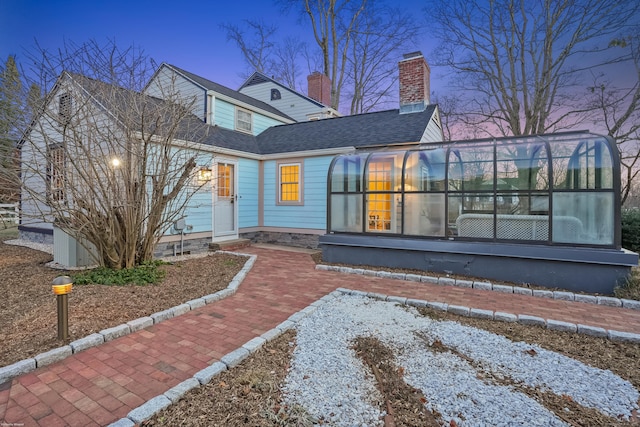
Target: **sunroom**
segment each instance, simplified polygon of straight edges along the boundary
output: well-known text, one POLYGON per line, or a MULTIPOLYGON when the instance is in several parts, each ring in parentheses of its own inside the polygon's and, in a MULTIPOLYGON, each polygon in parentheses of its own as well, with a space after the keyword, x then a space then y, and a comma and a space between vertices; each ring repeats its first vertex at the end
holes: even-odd
POLYGON ((385 148, 334 157, 328 172, 328 215, 327 234, 320 239, 324 259, 329 262, 407 268, 598 293, 611 293, 615 286, 624 282, 632 266, 637 265, 638 255, 621 248, 620 221, 620 168, 618 152, 613 139, 586 132, 572 132, 558 134, 490 139, 422 145, 406 149, 385 148))

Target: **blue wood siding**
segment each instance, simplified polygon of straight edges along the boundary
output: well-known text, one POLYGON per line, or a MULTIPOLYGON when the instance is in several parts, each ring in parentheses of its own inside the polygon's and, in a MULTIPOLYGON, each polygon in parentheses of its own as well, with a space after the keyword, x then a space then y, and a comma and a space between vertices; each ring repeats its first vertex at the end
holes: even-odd
POLYGON ((217 125, 225 128, 235 130, 235 109, 234 105, 230 103, 216 98, 215 102, 214 123, 217 125))
POLYGON ((253 113, 253 134, 258 135, 266 129, 273 126, 283 124, 283 122, 267 117, 263 116, 259 114, 253 113))
MULTIPOLYGON (((225 128, 235 130, 235 111, 236 107, 231 103, 216 98, 215 103, 215 115, 214 120, 215 124, 225 128)), ((255 136, 268 128, 277 125, 284 123, 274 119, 260 114, 242 107, 243 110, 250 111, 252 115, 252 132, 255 136)))
POLYGON ((191 233, 212 231, 212 194, 210 186, 204 186, 195 193, 190 200, 185 211, 185 219, 187 224, 193 226, 193 229, 189 232, 191 233))
POLYGON ((304 158, 304 204, 300 206, 285 206, 277 205, 277 190, 276 161, 266 161, 264 169, 265 178, 264 191, 264 225, 274 227, 320 229, 324 230, 326 226, 326 207, 327 173, 332 156, 304 158))
MULTIPOLYGON (((184 189, 184 193, 168 208, 169 212, 177 207, 183 205, 187 195, 191 196, 187 202, 182 213, 187 224, 193 227, 188 233, 208 232, 212 231, 212 191, 210 183, 198 188, 198 183, 190 181, 184 189)), ((197 168, 203 167, 210 168, 213 161, 213 157, 212 153, 196 150, 188 149, 184 149, 173 147, 171 153, 172 161, 178 164, 183 164, 187 158, 195 154, 196 160, 197 168)), ((173 234, 170 228, 164 235, 169 235, 173 234)))
POLYGON ((255 160, 243 159, 239 159, 238 168, 238 210, 238 228, 255 227, 259 225, 259 214, 258 210, 259 206, 259 162, 255 160))

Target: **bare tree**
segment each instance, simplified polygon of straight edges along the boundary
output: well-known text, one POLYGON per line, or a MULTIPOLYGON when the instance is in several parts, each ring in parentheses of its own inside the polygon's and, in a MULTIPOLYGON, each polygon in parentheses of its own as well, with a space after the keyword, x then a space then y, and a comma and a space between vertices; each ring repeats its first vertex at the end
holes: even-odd
POLYGON ((331 107, 338 111, 342 88, 346 77, 349 54, 356 23, 367 6, 367 0, 305 0, 301 2, 296 0, 281 0, 287 9, 291 8, 298 11, 308 18, 316 43, 321 51, 323 72, 331 81, 331 107))
POLYGON ((606 42, 616 33, 624 30, 625 25, 638 9, 638 3, 624 0, 572 0, 559 2, 552 0, 494 0, 484 1, 453 0, 446 2, 433 2, 429 12, 436 24, 433 31, 442 43, 438 53, 438 65, 448 66, 454 73, 454 89, 468 92, 469 120, 474 119, 477 124, 492 127, 495 133, 521 135, 543 133, 572 126, 585 117, 588 109, 579 97, 583 92, 579 87, 583 71, 619 59, 615 58, 598 59, 595 55, 606 49, 606 42), (605 46, 597 45, 605 40, 605 46))
POLYGON ((228 41, 232 41, 236 43, 244 58, 249 70, 248 74, 242 77, 248 77, 254 70, 263 73, 268 73, 269 63, 269 58, 272 56, 274 48, 274 35, 277 30, 276 26, 268 25, 262 21, 250 20, 244 20, 242 26, 235 24, 222 24, 221 26, 226 32, 228 41))
POLYGON ((94 250, 99 263, 114 268, 127 268, 152 259, 154 249, 161 237, 183 213, 198 186, 194 177, 198 164, 210 164, 211 156, 197 151, 197 142, 205 135, 206 125, 191 113, 194 100, 181 98, 169 84, 161 99, 147 96, 137 91, 151 64, 141 50, 119 49, 112 41, 103 46, 92 41, 66 50, 61 50, 55 56, 44 50, 39 51, 41 70, 35 75, 48 77, 56 72, 51 67, 89 72, 93 77, 64 70, 53 86, 48 86, 46 102, 21 141, 21 162, 23 224, 36 226, 43 223, 51 223, 94 250), (124 88, 114 82, 127 83, 124 88))
POLYGON ((19 68, 14 56, 9 56, 4 64, 0 66, 0 201, 9 202, 15 202, 19 200, 20 186, 18 178, 19 161, 16 146, 21 134, 39 107, 41 100, 40 88, 34 83, 30 84, 28 91, 24 90, 25 85, 19 71, 19 68))
POLYGON ((290 88, 296 90, 302 86, 298 81, 300 77, 300 68, 298 64, 300 57, 305 54, 306 45, 297 38, 289 36, 276 46, 274 53, 275 57, 270 62, 270 72, 273 78, 290 88))
POLYGON ((19 182, 15 179, 17 164, 14 153, 17 140, 19 136, 21 118, 23 107, 21 92, 22 84, 14 56, 9 56, 2 66, 0 64, 0 202, 16 202, 19 191, 19 182))
POLYGON ((227 32, 227 40, 235 42, 242 54, 248 69, 240 76, 247 79, 255 70, 295 90, 298 85, 299 71, 298 60, 304 51, 305 46, 303 42, 293 37, 287 37, 281 41, 276 38, 277 28, 262 21, 244 20, 242 26, 235 24, 224 24, 220 26, 227 32))
POLYGON ((444 139, 446 141, 450 141, 454 140, 454 135, 461 139, 459 129, 463 115, 460 104, 461 104, 459 98, 454 95, 440 95, 434 94, 433 100, 438 106, 439 114, 441 122, 444 139), (456 134, 453 133, 457 130, 456 134))
POLYGON ((592 95, 592 101, 595 111, 593 116, 594 124, 598 126, 604 126, 608 135, 615 139, 620 153, 622 174, 621 203, 625 204, 633 188, 633 184, 640 172, 640 38, 637 27, 632 36, 612 40, 610 44, 611 48, 620 48, 628 54, 625 68, 635 71, 634 79, 628 82, 627 86, 616 84, 609 79, 599 76, 595 78, 594 84, 590 89, 592 95))
POLYGON ((408 46, 415 44, 420 32, 411 15, 399 9, 384 7, 375 7, 374 3, 370 3, 355 23, 353 30, 353 40, 348 58, 348 88, 350 89, 351 107, 350 114, 357 114, 364 113, 385 104, 395 91, 397 80, 397 60, 408 46))

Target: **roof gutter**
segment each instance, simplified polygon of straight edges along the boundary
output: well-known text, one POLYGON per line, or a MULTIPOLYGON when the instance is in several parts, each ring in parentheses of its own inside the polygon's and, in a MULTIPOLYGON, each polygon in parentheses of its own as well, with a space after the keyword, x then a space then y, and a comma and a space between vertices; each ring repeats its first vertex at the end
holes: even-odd
MULTIPOLYGON (((294 152, 278 153, 264 155, 226 148, 214 146, 196 142, 191 142, 179 139, 173 139, 172 144, 177 147, 199 151, 206 152, 261 161, 297 157, 317 157, 352 153, 356 151, 355 146, 314 150, 307 150, 294 152)), ((162 138, 155 135, 150 138, 155 142, 161 142, 162 138)), ((137 131, 133 134, 140 139, 143 136, 137 131)))

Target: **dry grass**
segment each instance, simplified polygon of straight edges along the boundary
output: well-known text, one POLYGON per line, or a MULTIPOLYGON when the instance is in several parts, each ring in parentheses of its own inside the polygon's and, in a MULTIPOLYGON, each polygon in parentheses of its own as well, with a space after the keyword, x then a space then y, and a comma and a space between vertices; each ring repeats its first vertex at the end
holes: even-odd
POLYGON ((154 285, 136 286, 75 285, 69 297, 69 340, 64 342, 57 339, 57 324, 56 301, 51 289, 51 282, 57 275, 73 273, 48 268, 44 265, 52 259, 51 255, 23 247, 7 245, 0 242, 0 277, 4 277, 0 285, 0 291, 4 298, 0 311, 0 366, 4 366, 63 345, 101 330, 181 304, 189 300, 214 293, 227 287, 234 276, 243 266, 247 258, 224 254, 211 254, 205 258, 188 260, 159 267, 167 271, 163 282, 154 285))
POLYGON ((618 287, 614 289, 614 295, 619 298, 638 300, 640 300, 640 267, 635 267, 632 271, 630 276, 625 284, 625 285, 618 287))

